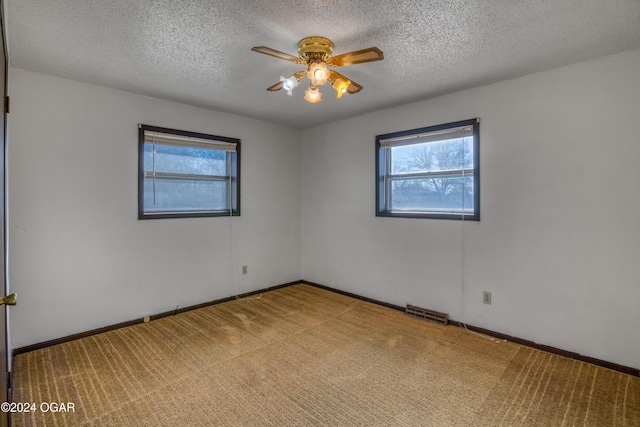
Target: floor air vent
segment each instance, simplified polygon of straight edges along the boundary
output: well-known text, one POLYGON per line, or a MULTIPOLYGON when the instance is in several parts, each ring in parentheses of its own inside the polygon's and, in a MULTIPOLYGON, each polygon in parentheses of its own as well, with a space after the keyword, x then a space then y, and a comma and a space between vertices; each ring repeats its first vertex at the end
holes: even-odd
POLYGON ((407 305, 405 312, 406 314, 421 318, 428 320, 445 325, 448 325, 449 320, 448 318, 448 314, 438 312, 415 306, 411 305, 407 305))

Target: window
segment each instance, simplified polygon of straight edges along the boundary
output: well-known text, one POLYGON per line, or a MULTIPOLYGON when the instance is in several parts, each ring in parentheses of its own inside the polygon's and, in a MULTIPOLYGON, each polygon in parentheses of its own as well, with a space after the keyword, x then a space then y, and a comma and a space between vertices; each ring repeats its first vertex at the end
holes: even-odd
POLYGON ((479 220, 479 119, 467 120, 424 128, 376 136, 376 216, 479 220))
POLYGON ((139 125, 139 219, 216 216, 240 215, 239 179, 240 163, 240 140, 236 139, 143 125, 139 125))

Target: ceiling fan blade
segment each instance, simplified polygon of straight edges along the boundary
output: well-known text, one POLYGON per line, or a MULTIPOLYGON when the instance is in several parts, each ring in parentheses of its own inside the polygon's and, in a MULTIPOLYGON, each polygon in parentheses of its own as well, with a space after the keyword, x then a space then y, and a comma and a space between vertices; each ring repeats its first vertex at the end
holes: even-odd
POLYGON ((353 94, 358 92, 363 89, 363 86, 359 85, 360 84, 354 82, 343 75, 333 70, 331 70, 329 80, 333 83, 336 79, 341 79, 345 81, 349 81, 350 83, 349 88, 348 86, 347 91, 349 94, 353 94))
POLYGON ((260 53, 271 56, 291 62, 298 64, 302 64, 304 63, 302 59, 276 50, 270 48, 265 46, 258 46, 251 48, 252 51, 260 53))
POLYGON ((353 94, 358 92, 362 90, 363 88, 364 87, 355 82, 351 81, 351 83, 347 89, 347 91, 349 94, 353 94))
POLYGON ((283 85, 283 81, 281 81, 271 86, 266 89, 268 91, 277 91, 281 89, 283 85))
POLYGON ((382 51, 376 47, 369 48, 347 53, 332 57, 327 62, 327 64, 335 67, 352 65, 361 63, 377 61, 384 59, 384 55, 382 51))

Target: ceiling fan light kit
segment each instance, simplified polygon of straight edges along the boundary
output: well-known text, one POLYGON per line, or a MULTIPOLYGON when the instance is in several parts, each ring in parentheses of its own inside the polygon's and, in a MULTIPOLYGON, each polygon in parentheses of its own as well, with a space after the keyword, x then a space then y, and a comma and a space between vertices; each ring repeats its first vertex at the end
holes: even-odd
POLYGON ((341 98, 344 93, 355 94, 364 88, 334 70, 329 70, 329 67, 347 66, 367 62, 378 61, 384 59, 383 52, 376 47, 351 52, 332 57, 334 45, 328 38, 314 36, 301 39, 298 44, 298 57, 263 46, 255 46, 250 50, 298 64, 307 65, 307 70, 297 72, 286 78, 282 75, 279 82, 266 89, 270 91, 277 91, 283 88, 291 97, 293 88, 298 86, 302 77, 306 77, 312 81, 303 98, 310 103, 318 103, 322 97, 319 87, 329 82, 336 91, 336 97, 341 98))
POLYGON ((287 95, 292 96, 292 91, 297 85, 298 87, 299 82, 295 75, 293 75, 287 78, 283 76, 280 77, 280 81, 282 82, 282 87, 287 91, 287 95))
POLYGON ((346 92, 348 88, 351 83, 350 79, 346 81, 340 78, 337 78, 332 85, 335 90, 336 90, 337 94, 337 98, 341 98, 344 93, 346 93, 346 92))
POLYGON ((317 103, 321 101, 322 95, 317 86, 311 85, 310 85, 309 89, 305 91, 305 94, 304 99, 308 102, 314 104, 312 103, 317 103))
POLYGON ((323 62, 315 63, 310 63, 307 76, 311 81, 313 86, 320 86, 325 85, 327 81, 330 73, 327 67, 327 65, 323 62))

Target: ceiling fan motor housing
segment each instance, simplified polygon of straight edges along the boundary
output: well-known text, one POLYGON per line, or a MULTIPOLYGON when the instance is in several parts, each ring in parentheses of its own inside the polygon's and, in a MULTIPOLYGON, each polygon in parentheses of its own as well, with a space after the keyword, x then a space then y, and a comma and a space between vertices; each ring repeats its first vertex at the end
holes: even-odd
POLYGON ((298 44, 298 53, 300 57, 306 60, 308 64, 316 62, 326 62, 331 55, 333 51, 334 44, 328 39, 323 37, 313 36, 311 37, 307 37, 301 40, 298 44))

